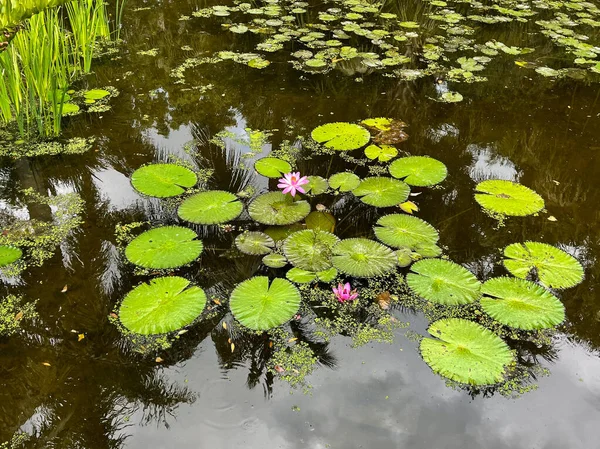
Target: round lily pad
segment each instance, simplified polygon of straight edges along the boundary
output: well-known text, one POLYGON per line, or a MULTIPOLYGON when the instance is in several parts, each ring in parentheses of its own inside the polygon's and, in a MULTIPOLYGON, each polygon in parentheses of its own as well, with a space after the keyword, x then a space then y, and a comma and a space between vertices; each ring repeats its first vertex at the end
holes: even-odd
POLYGON ((501 180, 488 180, 480 183, 475 187, 475 191, 480 192, 475 194, 476 201, 485 209, 494 214, 509 216, 525 216, 535 214, 544 208, 544 199, 534 191, 520 184, 511 181, 501 180))
POLYGON ((411 267, 412 273, 407 274, 406 279, 408 285, 416 294, 425 299, 432 302, 445 305, 458 305, 467 304, 478 300, 481 296, 481 284, 471 272, 456 263, 445 260, 437 259, 426 259, 417 262, 411 267))
POLYGON ((333 174, 329 179, 329 184, 332 189, 336 189, 342 192, 348 192, 354 190, 359 185, 361 181, 359 177, 353 173, 345 172, 333 174))
POLYGON ((291 319, 298 310, 301 300, 300 292, 295 286, 285 279, 276 278, 270 283, 268 277, 254 277, 239 284, 233 291, 230 298, 230 308, 235 318, 246 327, 253 330, 267 330, 278 326, 291 319))
POLYGON ((124 327, 135 333, 144 335, 168 333, 179 329, 193 322, 203 312, 206 302, 206 295, 201 288, 194 286, 188 288, 190 282, 182 277, 170 276, 152 279, 149 283, 142 284, 130 291, 123 300, 119 310, 119 318, 124 327))
POLYGON ((504 373, 507 365, 513 361, 513 355, 506 343, 498 336, 479 324, 464 319, 450 318, 437 321, 429 326, 428 333, 437 338, 424 338, 420 344, 421 355, 434 372, 457 382, 473 385, 490 385, 504 381, 504 373))
POLYGON ((261 232, 247 231, 236 237, 235 242, 236 247, 243 253, 251 255, 264 255, 270 253, 275 245, 275 244, 272 238, 266 234, 261 232))
POLYGON ((560 249, 548 244, 538 242, 513 243, 504 249, 504 265, 510 273, 519 278, 526 278, 532 271, 536 275, 540 282, 547 287, 561 289, 573 287, 583 281, 584 273, 582 265, 572 256, 560 249))
POLYGON ((312 271, 321 271, 331 267, 331 248, 340 240, 336 236, 328 232, 316 230, 302 230, 291 235, 284 241, 283 250, 288 260, 295 266, 302 269, 312 271))
POLYGON ((201 240, 196 240, 198 236, 195 232, 190 229, 178 226, 164 226, 158 228, 152 229, 143 233, 131 241, 127 246, 125 250, 125 254, 127 258, 131 263, 145 268, 160 269, 166 269, 179 267, 187 264, 197 259, 203 248, 203 244, 201 240))
POLYGON ((286 274, 286 278, 292 282, 299 284, 311 283, 317 279, 317 275, 315 272, 306 270, 300 268, 294 267, 289 270, 286 274))
POLYGON ((324 144, 325 147, 341 151, 347 151, 357 149, 366 145, 370 140, 370 133, 364 128, 358 125, 344 122, 336 122, 319 126, 312 131, 311 136, 316 142, 324 144))
POLYGON ((363 180, 352 192, 355 196, 360 197, 361 201, 366 204, 378 207, 391 207, 404 202, 408 198, 410 191, 409 186, 402 181, 387 177, 370 177, 363 180))
POLYGON ((319 195, 326 192, 329 187, 327 180, 319 176, 308 176, 309 183, 305 185, 305 189, 308 194, 315 195, 319 195))
POLYGON ((269 192, 258 197, 250 204, 248 211, 252 219, 262 224, 275 225, 287 225, 298 222, 306 217, 310 212, 310 204, 304 200, 296 201, 289 195, 285 195, 280 192, 269 192))
POLYGON ((98 100, 104 98, 109 95, 110 95, 110 92, 106 90, 100 89, 93 89, 85 92, 84 95, 85 99, 90 100, 98 100))
POLYGON ((410 215, 400 214, 391 214, 380 217, 374 228, 375 234, 379 240, 388 245, 395 248, 405 247, 413 250, 419 246, 435 245, 439 239, 439 235, 436 229, 424 220, 410 215))
POLYGON ((198 193, 188 198, 182 202, 177 211, 180 218, 191 223, 206 225, 219 224, 233 220, 239 216, 243 210, 243 205, 233 193, 218 190, 198 193))
POLYGON ((511 327, 524 330, 531 330, 551 328, 563 322, 565 318, 565 308, 558 298, 542 287, 530 281, 517 278, 500 277, 489 280, 482 285, 482 291, 485 296, 480 301, 482 307, 485 312, 497 321, 511 327))
POLYGON ((281 268, 287 265, 287 261, 286 257, 280 254, 275 253, 271 253, 264 256, 262 260, 263 264, 271 268, 281 268))
POLYGON ((391 163, 389 167, 389 171, 392 176, 399 179, 403 179, 408 185, 423 187, 436 185, 444 180, 447 175, 447 168, 443 163, 431 157, 419 156, 412 156, 398 159, 391 163))
POLYGON ((290 173, 292 168, 288 162, 278 158, 271 157, 267 157, 258 160, 255 162, 254 167, 258 173, 264 176, 271 178, 277 178, 281 177, 284 173, 290 173))
POLYGON ((0 267, 3 267, 15 262, 22 257, 22 250, 17 247, 6 245, 0 245, 0 267))
POLYGON ((332 251, 333 255, 331 259, 334 267, 340 271, 349 275, 357 277, 368 277, 381 276, 393 271, 397 264, 397 257, 391 249, 381 243, 362 238, 349 238, 341 241, 333 247, 332 251))
POLYGON ((161 198, 177 196, 185 192, 186 189, 194 186, 197 182, 197 176, 193 171, 185 167, 174 164, 151 164, 139 168, 132 174, 131 181, 134 188, 139 192, 146 195, 161 198))

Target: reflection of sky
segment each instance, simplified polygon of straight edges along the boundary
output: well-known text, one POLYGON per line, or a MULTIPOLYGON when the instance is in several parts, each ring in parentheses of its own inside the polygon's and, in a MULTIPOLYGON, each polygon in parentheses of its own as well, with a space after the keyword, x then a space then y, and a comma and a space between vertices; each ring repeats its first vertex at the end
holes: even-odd
MULTIPOLYGON (((583 347, 559 341, 559 357, 554 365, 546 364, 553 373, 539 380, 539 389, 514 400, 499 396, 472 399, 463 392, 447 388, 443 380, 432 373, 419 356, 415 343, 400 337, 395 345, 373 344, 357 349, 348 348, 346 340, 339 339, 332 345, 339 364, 336 370, 320 369, 311 378, 312 394, 306 395, 299 391, 289 395, 287 385, 277 383, 272 400, 265 400, 261 386, 249 391, 244 387, 246 371, 241 369, 224 372, 218 368, 218 360, 208 340, 203 352, 176 369, 168 370, 171 376, 200 395, 196 403, 179 407, 175 418, 169 420, 169 431, 162 427, 129 427, 128 449, 163 448, 193 449, 266 448, 302 449, 307 448, 331 448, 490 449, 587 449, 596 447, 600 432, 596 424, 600 418, 600 358, 590 355, 583 347)), ((416 318, 420 329, 424 325, 416 318)))
POLYGON ((93 173, 93 182, 103 201, 109 201, 110 207, 114 209, 121 210, 128 208, 141 199, 141 197, 133 188, 128 177, 112 168, 98 170, 93 173))
POLYGON ((473 156, 473 163, 467 168, 470 176, 475 182, 479 182, 490 179, 497 179, 508 180, 518 182, 522 173, 518 171, 513 162, 503 156, 497 155, 491 147, 486 147, 473 144, 467 145, 467 151, 473 156))

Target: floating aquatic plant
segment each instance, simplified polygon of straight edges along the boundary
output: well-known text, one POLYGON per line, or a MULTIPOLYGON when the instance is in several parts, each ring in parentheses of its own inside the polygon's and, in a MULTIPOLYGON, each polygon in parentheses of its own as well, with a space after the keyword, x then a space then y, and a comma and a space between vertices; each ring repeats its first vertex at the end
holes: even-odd
POLYGON ((379 146, 375 145, 369 145, 365 150, 365 156, 369 159, 373 160, 377 159, 379 162, 385 162, 389 161, 398 155, 398 150, 394 147, 390 145, 383 145, 379 146))
POLYGON ((269 178, 277 178, 283 175, 283 174, 291 172, 292 167, 288 162, 278 158, 268 157, 257 160, 254 165, 255 170, 260 174, 269 178))
POLYGON ((356 196, 360 197, 361 201, 366 204, 378 207, 391 207, 399 204, 403 202, 408 198, 410 191, 410 187, 402 181, 387 177, 371 177, 363 179, 358 187, 351 192, 356 196))
POLYGON ((130 262, 141 267, 155 269, 167 269, 179 267, 187 264, 197 259, 203 249, 203 244, 201 240, 197 240, 197 234, 190 229, 178 226, 165 226, 153 229, 143 233, 131 241, 125 249, 125 255, 130 262))
POLYGON ((489 280, 483 284, 481 289, 484 295, 480 302, 484 311, 497 321, 508 326, 524 330, 532 330, 553 328, 565 320, 565 308, 558 298, 542 287, 530 281, 517 278, 500 277, 489 280))
POLYGON ((511 181, 501 180, 487 180, 477 184, 475 198, 478 203, 485 209, 493 214, 504 216, 525 216, 534 214, 540 211, 544 208, 544 200, 535 192, 527 187, 511 181))
POLYGON ((306 227, 313 230, 318 231, 318 230, 332 233, 335 229, 336 219, 331 213, 323 211, 312 211, 305 219, 306 227))
POLYGON ((282 194, 281 192, 269 192, 258 197, 251 203, 248 209, 251 218, 262 224, 273 225, 289 225, 297 222, 305 218, 310 212, 310 204, 304 200, 296 201, 290 196, 282 194))
POLYGON ((238 217, 243 212, 243 205, 234 194, 228 192, 215 190, 217 191, 206 191, 193 195, 182 202, 177 211, 180 218, 186 221, 197 224, 208 225, 225 223, 238 217))
POLYGON ((405 247, 413 250, 419 247, 435 245, 439 239, 439 235, 436 229, 424 220, 413 216, 402 214, 390 214, 379 218, 374 229, 376 237, 387 245, 396 248, 400 248, 405 247))
POLYGON ((360 277, 367 277, 382 276, 391 272, 397 266, 397 258, 393 251, 386 246, 374 241, 362 238, 349 238, 341 241, 334 246, 332 250, 333 255, 331 259, 334 267, 340 271, 351 276, 360 277))
POLYGON ((411 268, 411 273, 407 274, 406 279, 407 283, 411 290, 421 297, 429 301, 440 304, 453 306, 471 303, 477 300, 481 297, 481 284, 473 274, 462 266, 450 261, 439 259, 426 259, 416 262, 411 268))
POLYGON ((509 348, 502 339, 484 327, 468 320, 452 318, 437 321, 429 326, 428 331, 434 338, 424 338, 420 344, 421 355, 434 372, 457 382, 473 385, 490 385, 503 381, 507 366, 512 362, 514 358, 509 348))
POLYGON ((564 251, 548 244, 537 242, 513 243, 504 249, 504 265, 510 273, 519 278, 525 279, 532 274, 538 278, 541 283, 548 287, 561 289, 573 287, 581 282, 584 276, 584 270, 578 260, 564 251))
POLYGON ((156 197, 163 198, 176 196, 184 193, 186 189, 194 186, 197 182, 197 176, 193 171, 185 167, 174 164, 150 164, 135 170, 131 177, 131 182, 134 188, 139 192, 146 195, 156 197))
POLYGON ((262 260, 263 264, 271 268, 281 268, 288 264, 287 258, 284 255, 276 253, 272 253, 264 256, 262 260))
POLYGON ((348 192, 354 190, 359 185, 361 181, 359 177, 353 173, 347 172, 343 172, 341 173, 337 173, 331 176, 328 181, 330 188, 338 190, 341 192, 348 192))
POLYGON ((358 125, 344 122, 336 122, 319 126, 312 131, 311 136, 315 141, 322 144, 326 147, 336 150, 343 151, 355 150, 364 146, 370 141, 370 134, 366 129, 358 125))
POLYGON ((246 231, 236 237, 235 242, 236 247, 243 253, 251 255, 264 255, 269 253, 273 250, 275 243, 271 237, 264 233, 252 231, 246 231))
POLYGON ((0 268, 11 264, 15 262, 22 257, 22 250, 17 247, 6 245, 0 245, 0 268))
POLYGON ((298 284, 302 284, 311 283, 315 281, 329 282, 335 279, 338 273, 335 268, 331 268, 318 272, 316 272, 295 267, 286 272, 286 277, 291 281, 298 284))
POLYGON ((192 323, 203 312, 206 302, 206 295, 200 287, 190 286, 190 281, 181 277, 170 276, 152 279, 149 283, 144 283, 131 290, 124 298, 118 313, 121 323, 132 332, 143 335, 162 334, 174 331, 192 323))
POLYGON ((319 176, 308 176, 308 182, 306 185, 306 193, 313 195, 319 195, 324 193, 328 190, 329 186, 327 180, 319 176))
POLYGON ((299 308, 301 297, 299 290, 286 279, 276 278, 270 282, 268 277, 261 276, 249 279, 239 284, 233 291, 230 298, 230 308, 235 318, 246 327, 253 330, 267 330, 279 326, 292 318, 299 308))
POLYGON ((409 185, 423 187, 436 185, 443 181, 447 175, 447 168, 443 163, 431 157, 417 156, 412 156, 398 159, 391 163, 389 167, 390 174, 394 177, 402 180, 409 185))
POLYGON ((305 270, 319 272, 327 269, 331 267, 331 262, 332 248, 339 242, 339 238, 328 232, 317 230, 302 230, 291 235, 284 241, 283 250, 287 258, 294 266, 305 270))

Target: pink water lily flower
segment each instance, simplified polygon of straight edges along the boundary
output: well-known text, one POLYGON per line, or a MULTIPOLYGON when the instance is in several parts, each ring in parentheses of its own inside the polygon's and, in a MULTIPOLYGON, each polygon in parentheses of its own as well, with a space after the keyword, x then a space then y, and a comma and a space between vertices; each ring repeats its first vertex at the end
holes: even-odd
POLYGON ((333 287, 333 291, 337 298, 339 302, 343 302, 355 300, 358 296, 357 289, 351 291, 350 283, 343 284, 339 283, 337 288, 333 287))
POLYGON ((305 190, 301 186, 309 183, 309 179, 305 176, 301 177, 299 172, 294 173, 292 172, 284 175, 284 178, 279 179, 279 183, 277 187, 283 189, 282 193, 285 194, 290 193, 294 197, 297 191, 301 193, 305 193, 305 190))

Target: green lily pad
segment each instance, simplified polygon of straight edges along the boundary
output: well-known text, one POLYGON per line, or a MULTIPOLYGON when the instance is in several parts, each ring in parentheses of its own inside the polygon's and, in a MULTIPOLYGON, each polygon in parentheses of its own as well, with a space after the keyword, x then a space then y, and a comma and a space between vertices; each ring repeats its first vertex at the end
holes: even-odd
POLYGON ((255 162, 254 167, 258 173, 264 176, 271 178, 280 178, 283 174, 290 173, 292 168, 288 162, 278 158, 268 157, 260 159, 255 162))
POLYGON ((306 217, 305 221, 307 229, 318 230, 332 233, 335 228, 336 221, 335 217, 331 214, 327 212, 313 211, 306 217))
POLYGON ((520 184, 511 181, 503 180, 488 180, 479 183, 475 188, 478 193, 475 194, 475 200, 485 209, 493 214, 508 216, 525 216, 534 214, 542 210, 545 204, 541 196, 534 191, 520 184))
POLYGON ((364 128, 358 125, 344 122, 336 122, 319 126, 312 131, 311 136, 316 142, 324 144, 325 147, 341 151, 355 150, 364 146, 370 141, 370 133, 364 128))
POLYGON ((187 264, 197 259, 203 249, 203 244, 201 240, 197 240, 197 234, 190 229, 178 226, 164 226, 158 228, 152 229, 143 233, 131 241, 127 246, 125 250, 125 256, 131 263, 145 268, 158 269, 167 269, 179 267, 187 264))
POLYGON ((434 372, 457 382, 473 385, 490 385, 504 381, 505 368, 513 361, 513 355, 509 348, 503 340, 489 330, 478 324, 464 319, 451 318, 435 321, 428 329, 428 333, 437 338, 424 338, 420 344, 421 355, 434 372))
POLYGON ((457 92, 453 92, 449 91, 442 94, 440 98, 443 102, 450 103, 454 103, 463 101, 463 95, 457 92))
POLYGON ((485 312, 497 321, 511 327, 524 330, 533 330, 551 328, 563 322, 565 318, 565 308, 558 298, 542 287, 530 281, 517 278, 500 277, 489 280, 482 285, 482 291, 485 296, 480 301, 482 307, 485 312))
POLYGON ((13 263, 22 257, 22 250, 17 247, 6 245, 0 245, 0 267, 4 267, 13 263))
POLYGON ((383 145, 379 146, 375 145, 369 145, 365 150, 365 156, 369 159, 373 160, 376 159, 380 162, 386 162, 392 159, 398 155, 398 150, 394 146, 388 145, 383 145))
POLYGON ((243 205, 234 194, 229 192, 216 190, 201 192, 190 197, 183 201, 179 207, 177 212, 180 218, 191 223, 206 225, 219 224, 233 220, 239 216, 243 210, 243 205))
POLYGON ((267 330, 279 326, 292 318, 299 308, 301 300, 300 292, 295 286, 285 279, 275 278, 270 284, 268 277, 261 276, 252 278, 241 283, 231 292, 230 307, 235 318, 246 327, 253 330, 267 330))
POLYGON ((481 297, 481 284, 471 272, 456 263, 445 260, 437 259, 426 259, 417 262, 411 267, 412 273, 407 274, 406 279, 408 285, 416 294, 425 299, 432 302, 445 305, 459 305, 471 303, 477 300, 481 297))
POLYGON ((305 229, 303 225, 299 223, 294 223, 288 226, 270 226, 265 229, 264 232, 271 237, 274 241, 278 242, 284 240, 288 237, 295 232, 305 229))
POLYGON ((562 250, 548 244, 538 242, 513 243, 504 249, 504 265, 510 273, 519 278, 526 278, 533 272, 542 284, 551 288, 563 289, 572 287, 582 282, 584 275, 583 267, 577 259, 562 250))
POLYGON ((152 279, 149 283, 142 284, 130 291, 123 300, 119 310, 119 318, 124 327, 135 333, 145 335, 162 334, 174 331, 192 323, 203 312, 206 302, 206 295, 201 288, 194 286, 188 288, 190 281, 181 277, 170 276, 152 279))
POLYGON ((299 284, 311 283, 317 279, 317 275, 314 271, 304 270, 296 267, 289 269, 286 274, 286 278, 292 282, 299 284))
POLYGON ((246 231, 236 237, 235 242, 236 247, 243 253, 251 255, 264 255, 270 253, 276 244, 271 237, 264 233, 260 232, 246 231))
POLYGON ((304 186, 304 188, 307 194, 315 195, 319 195, 326 192, 329 187, 327 180, 319 176, 308 176, 309 183, 304 186))
POLYGON ((402 181, 387 177, 371 177, 363 179, 358 187, 351 192, 358 197, 366 204, 378 207, 391 207, 400 204, 407 200, 410 192, 410 187, 402 181))
POLYGON ((263 264, 271 268, 281 268, 288 264, 286 257, 280 254, 276 253, 272 253, 264 256, 262 260, 263 264))
POLYGON ((185 167, 174 164, 151 164, 139 168, 132 174, 131 181, 134 188, 139 192, 146 195, 161 198, 172 197, 184 193, 186 189, 194 186, 197 182, 197 176, 193 171, 185 167))
POLYGON ((389 167, 389 171, 392 176, 399 179, 403 179, 408 185, 423 187, 436 185, 443 181, 447 175, 447 168, 443 163, 431 157, 417 156, 413 156, 398 159, 391 163, 389 167))
POLYGON ((104 98, 109 95, 110 95, 110 92, 106 90, 100 89, 93 89, 85 92, 84 95, 85 99, 90 100, 98 100, 104 98))
POLYGON ((394 248, 406 247, 414 251, 418 246, 435 245, 439 239, 439 235, 436 229, 424 220, 410 215, 400 214, 390 214, 382 217, 378 220, 374 228, 375 234, 380 241, 394 248))
POLYGON ((347 172, 342 172, 332 175, 329 179, 329 184, 332 189, 340 190, 338 191, 343 192, 348 192, 354 190, 359 185, 361 181, 359 177, 353 173, 347 172))
POLYGON ((65 115, 74 115, 80 112, 80 108, 78 105, 73 103, 68 102, 62 104, 62 114, 65 115))
POLYGON ((306 217, 310 212, 310 204, 304 200, 296 201, 289 195, 284 195, 280 192, 269 192, 258 197, 250 204, 248 211, 252 219, 260 223, 270 225, 287 225, 298 222, 306 217))
POLYGON ((392 123, 394 119, 380 117, 378 118, 371 118, 363 120, 361 123, 369 127, 374 128, 380 131, 390 131, 392 123))
POLYGON ((331 267, 331 261, 332 249, 339 241, 338 237, 328 232, 309 229, 297 232, 291 235, 284 241, 283 250, 287 258, 294 266, 302 269, 316 272, 325 270, 331 267))
POLYGON ((340 241, 332 250, 333 255, 331 259, 334 267, 340 271, 349 275, 357 277, 371 277, 384 275, 394 270, 397 264, 397 258, 394 252, 386 246, 374 241, 362 238, 351 238, 340 241))

